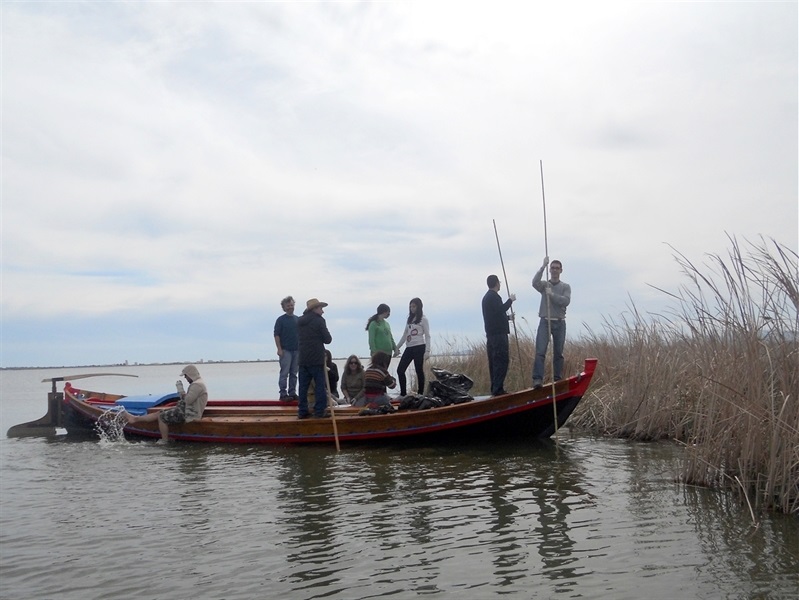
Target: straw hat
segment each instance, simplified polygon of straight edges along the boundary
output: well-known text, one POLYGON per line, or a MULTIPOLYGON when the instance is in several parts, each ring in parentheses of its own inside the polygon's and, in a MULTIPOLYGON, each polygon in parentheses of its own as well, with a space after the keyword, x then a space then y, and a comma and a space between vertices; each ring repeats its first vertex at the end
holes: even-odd
POLYGON ((306 303, 306 312, 310 311, 318 307, 327 307, 328 305, 327 303, 319 301, 317 298, 311 298, 306 303))

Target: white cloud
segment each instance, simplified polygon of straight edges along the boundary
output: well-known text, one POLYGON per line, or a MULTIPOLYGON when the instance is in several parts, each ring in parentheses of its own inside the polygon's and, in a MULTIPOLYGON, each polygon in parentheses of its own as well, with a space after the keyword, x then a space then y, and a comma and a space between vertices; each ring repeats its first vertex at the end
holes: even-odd
MULTIPOLYGON (((534 322, 538 301, 528 284, 545 251, 539 161, 544 160, 549 252, 562 259, 575 293, 570 333, 624 308, 630 296, 658 309, 663 302, 648 284, 671 289, 682 280, 668 244, 698 260, 704 253, 726 253, 727 233, 751 240, 762 234, 797 248, 797 5, 774 3, 167 3, 3 4, 2 319, 9 326, 52 316, 205 311, 215 331, 226 313, 274 310, 284 294, 322 297, 332 304, 328 315, 341 329, 341 355, 361 340, 362 323, 380 301, 393 304, 397 330, 408 299, 418 294, 451 335, 481 335, 479 303, 487 273, 501 271, 491 219, 497 222, 508 277, 522 316, 534 322)), ((87 361, 102 362, 90 349, 102 330, 85 332, 87 361)), ((5 340, 3 361, 16 365, 15 345, 5 340)), ((269 332, 257 331, 256 343, 268 343, 269 332)))

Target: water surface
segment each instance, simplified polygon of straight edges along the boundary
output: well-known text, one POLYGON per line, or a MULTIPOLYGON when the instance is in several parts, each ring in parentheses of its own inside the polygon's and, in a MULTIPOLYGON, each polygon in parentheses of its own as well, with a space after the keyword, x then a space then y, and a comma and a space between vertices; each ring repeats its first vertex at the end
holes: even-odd
MULTIPOLYGON (((483 443, 478 440, 456 447, 389 445, 377 447, 279 447, 173 444, 161 447, 150 441, 120 442, 30 438, 0 440, 0 597, 9 599, 200 598, 487 598, 795 598, 799 583, 799 534, 796 518, 771 514, 754 527, 747 511, 717 492, 675 485, 678 450, 670 445, 595 439, 563 431, 558 444, 526 442, 483 443)), ((3 432, 12 424, 37 418, 44 413, 48 371, 7 371, 3 372, 0 404, 3 432)), ((254 398, 270 396, 276 374, 265 364, 212 365, 202 371, 212 390, 226 389, 228 397, 254 398)), ((139 380, 121 379, 100 387, 119 393, 170 392, 180 367, 138 367, 139 380)))

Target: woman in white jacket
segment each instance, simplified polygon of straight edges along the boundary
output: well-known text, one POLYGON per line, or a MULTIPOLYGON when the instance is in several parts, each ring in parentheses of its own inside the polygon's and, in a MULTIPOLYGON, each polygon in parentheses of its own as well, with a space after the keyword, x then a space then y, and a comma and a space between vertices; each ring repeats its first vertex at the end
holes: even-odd
POLYGON ((409 314, 403 335, 397 347, 398 352, 405 344, 405 350, 400 360, 397 370, 401 396, 405 396, 407 389, 405 371, 413 360, 417 376, 418 386, 418 393, 423 395, 425 386, 424 361, 430 357, 430 330, 428 320, 423 314, 423 304, 420 298, 413 298, 409 304, 409 314))

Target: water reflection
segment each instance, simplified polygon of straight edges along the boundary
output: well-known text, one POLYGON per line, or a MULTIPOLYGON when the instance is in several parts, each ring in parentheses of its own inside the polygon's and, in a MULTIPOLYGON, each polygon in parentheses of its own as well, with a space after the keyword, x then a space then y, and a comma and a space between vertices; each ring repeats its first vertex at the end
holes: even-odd
POLYGON ((297 581, 311 587, 322 587, 334 583, 336 571, 332 566, 344 558, 339 548, 344 547, 337 541, 339 499, 335 496, 331 485, 334 475, 330 468, 330 463, 334 458, 327 447, 304 447, 283 455, 278 476, 282 485, 277 497, 281 512, 278 516, 279 527, 285 531, 288 561, 291 566, 291 576, 297 581))
POLYGON ((370 565, 372 576, 396 587, 402 580, 421 593, 438 589, 438 581, 448 578, 454 557, 475 552, 489 552, 493 567, 493 580, 466 581, 470 589, 483 586, 510 587, 530 576, 531 563, 560 590, 573 589, 587 569, 579 567, 573 536, 573 508, 591 506, 596 500, 581 483, 585 477, 581 463, 574 459, 569 448, 545 444, 502 448, 501 459, 492 447, 465 451, 417 448, 403 452, 400 457, 390 449, 357 450, 333 456, 328 449, 303 449, 281 458, 279 503, 284 508, 280 526, 288 532, 289 560, 293 563, 292 576, 299 582, 313 582, 316 586, 341 584, 328 563, 370 565), (530 553, 534 547, 539 558, 533 560, 530 553))
POLYGON ((178 526, 191 531, 208 531, 211 520, 209 502, 213 498, 214 491, 208 483, 209 460, 207 450, 203 448, 173 444, 166 454, 173 462, 179 475, 176 479, 179 501, 178 505, 180 516, 178 526))
POLYGON ((580 484, 585 479, 582 464, 573 458, 568 445, 563 445, 556 447, 551 445, 548 452, 541 452, 533 464, 533 474, 536 480, 533 495, 539 508, 536 532, 538 540, 538 551, 543 564, 543 574, 552 581, 557 592, 567 591, 579 585, 578 577, 583 573, 578 564, 579 556, 575 552, 575 542, 571 535, 574 524, 571 518, 573 505, 591 505, 595 500, 580 484))
POLYGON ((708 571, 721 582, 728 577, 729 572, 746 573, 749 580, 747 584, 749 597, 769 597, 774 585, 775 578, 785 583, 796 582, 799 574, 799 520, 796 516, 784 515, 758 515, 758 522, 753 522, 744 508, 734 497, 713 490, 697 487, 685 487, 682 493, 684 504, 691 516, 691 521, 698 541, 706 554, 720 557, 708 571))

